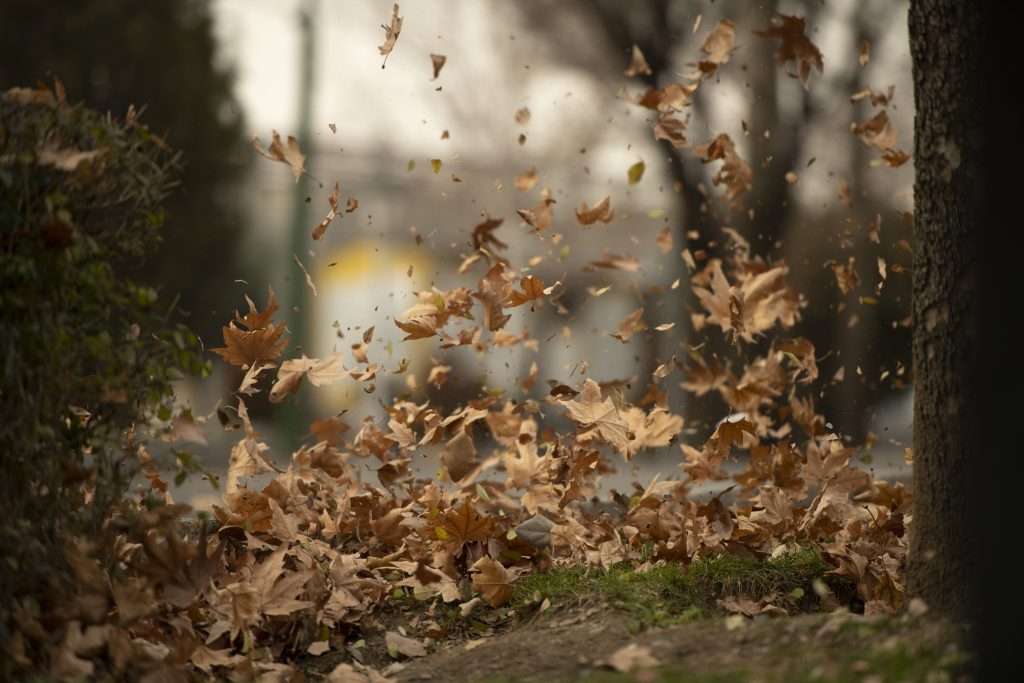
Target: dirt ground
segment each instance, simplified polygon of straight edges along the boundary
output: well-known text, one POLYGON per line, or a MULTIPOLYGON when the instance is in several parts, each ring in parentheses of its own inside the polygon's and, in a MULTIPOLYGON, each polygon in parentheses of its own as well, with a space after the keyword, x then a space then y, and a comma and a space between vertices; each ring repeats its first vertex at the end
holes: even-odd
MULTIPOLYGON (((961 647, 962 633, 955 627, 929 616, 869 617, 847 613, 809 614, 790 617, 710 617, 667 628, 636 631, 628 616, 601 604, 556 608, 532 617, 522 617, 515 625, 497 625, 492 634, 477 638, 461 636, 433 643, 425 657, 395 660, 370 636, 363 652, 364 661, 402 683, 433 681, 503 683, 514 681, 677 681, 681 683, 749 681, 771 682, 810 681, 860 681, 874 683, 917 680, 937 683, 969 680, 959 673, 969 659, 961 647), (609 661, 618 650, 632 643, 647 649, 653 660, 627 674, 617 674, 609 661)), ((330 671, 331 657, 327 655, 315 666, 322 671, 330 671)))

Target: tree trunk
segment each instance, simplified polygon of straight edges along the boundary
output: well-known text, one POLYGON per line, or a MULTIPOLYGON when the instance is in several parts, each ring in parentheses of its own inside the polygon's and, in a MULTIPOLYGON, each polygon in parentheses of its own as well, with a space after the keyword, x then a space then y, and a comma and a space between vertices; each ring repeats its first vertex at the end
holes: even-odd
POLYGON ((975 279, 979 253, 971 232, 979 229, 979 204, 973 192, 979 169, 980 107, 974 82, 979 72, 978 37, 981 4, 956 0, 912 0, 909 19, 915 100, 915 206, 913 283, 914 467, 914 508, 908 571, 909 593, 958 617, 971 616, 973 598, 971 591, 979 565, 976 510, 972 509, 969 487, 979 445, 978 430, 980 399, 976 372, 979 352, 975 279))

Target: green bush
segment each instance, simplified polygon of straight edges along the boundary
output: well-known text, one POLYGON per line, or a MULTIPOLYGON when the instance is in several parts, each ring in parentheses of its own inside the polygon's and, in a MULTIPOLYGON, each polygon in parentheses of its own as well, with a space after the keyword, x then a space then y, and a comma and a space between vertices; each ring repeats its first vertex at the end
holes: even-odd
POLYGON ((59 83, 55 90, 12 89, 0 96, 0 445, 0 503, 4 516, 0 529, 0 642, 9 626, 13 597, 46 613, 46 601, 58 600, 67 571, 61 571, 64 544, 73 536, 97 538, 105 519, 122 497, 138 463, 136 449, 153 425, 172 417, 172 382, 186 374, 205 373, 196 336, 173 321, 176 306, 158 303, 157 293, 122 276, 156 248, 164 216, 160 205, 173 186, 179 158, 131 112, 122 120, 65 102, 59 83))

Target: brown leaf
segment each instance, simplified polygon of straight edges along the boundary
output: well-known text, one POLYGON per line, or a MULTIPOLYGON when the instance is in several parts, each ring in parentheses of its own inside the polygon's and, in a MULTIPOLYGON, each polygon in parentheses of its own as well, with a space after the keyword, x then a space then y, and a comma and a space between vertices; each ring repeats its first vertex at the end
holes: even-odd
POLYGON ((484 220, 473 228, 472 235, 472 242, 474 250, 488 247, 488 245, 493 245, 495 249, 506 249, 508 245, 494 237, 493 232, 503 224, 504 218, 493 218, 484 212, 483 216, 484 220))
POLYGON ((484 555, 471 566, 472 578, 472 584, 475 590, 481 594, 491 607, 496 608, 506 604, 511 598, 513 594, 512 582, 517 578, 514 573, 508 570, 500 563, 484 555))
POLYGON ((633 44, 631 54, 631 60, 624 72, 625 76, 631 78, 640 75, 652 75, 652 71, 643 54, 639 47, 633 44))
POLYGON ((605 223, 609 223, 614 217, 614 211, 610 205, 610 197, 607 196, 591 208, 585 202, 581 202, 580 207, 576 212, 576 217, 580 224, 585 225, 591 225, 598 221, 605 223))
POLYGON ((407 657, 419 657, 426 656, 427 652, 423 644, 419 641, 406 637, 395 631, 387 631, 385 638, 386 646, 390 656, 397 659, 399 655, 407 657))
POLYGON ((730 202, 737 203, 740 197, 752 188, 753 173, 751 168, 747 162, 740 158, 730 137, 726 134, 720 134, 706 145, 695 148, 694 152, 706 163, 716 160, 720 160, 724 163, 712 180, 715 186, 722 184, 727 188, 726 197, 730 202))
POLYGON ((305 171, 305 155, 301 152, 297 139, 292 136, 288 137, 287 144, 283 143, 278 131, 272 130, 272 142, 268 150, 264 150, 258 137, 252 138, 252 144, 258 153, 268 159, 288 164, 291 168, 296 183, 305 171))
POLYGON ((531 117, 531 113, 528 107, 523 107, 515 111, 514 119, 517 124, 525 126, 529 122, 531 117))
POLYGON ((641 307, 630 314, 620 322, 616 333, 610 335, 624 343, 628 342, 634 334, 648 329, 646 324, 643 319, 644 308, 641 307))
POLYGON ((539 176, 537 175, 536 168, 530 168, 528 171, 516 177, 514 182, 517 189, 521 191, 529 191, 536 185, 539 180, 539 176))
POLYGON ((669 114, 659 115, 654 127, 654 135, 655 139, 668 141, 675 149, 685 148, 688 144, 685 135, 686 123, 669 114))
POLYGON ((459 508, 452 508, 445 512, 435 527, 436 536, 443 541, 453 544, 460 548, 464 544, 468 542, 485 542, 490 536, 494 524, 490 518, 479 514, 475 507, 470 500, 466 499, 459 508))
POLYGON ((718 68, 728 62, 734 49, 735 35, 735 23, 727 19, 719 22, 716 26, 708 35, 701 49, 707 57, 696 64, 698 69, 696 76, 701 79, 708 78, 715 74, 718 68))
POLYGON ((378 48, 379 52, 384 58, 382 65, 382 70, 386 65, 387 57, 390 55, 394 48, 401 31, 403 18, 399 16, 399 3, 394 3, 389 25, 382 24, 381 27, 386 33, 384 42, 378 48))
POLYGON ((433 80, 437 79, 447 60, 446 55, 434 54, 430 54, 433 71, 433 80))
POLYGON ((777 38, 782 42, 776 51, 775 58, 778 63, 785 65, 793 61, 797 66, 798 73, 789 75, 798 78, 806 89, 812 66, 822 73, 823 67, 823 60, 821 52, 807 37, 805 33, 805 19, 801 17, 778 14, 772 20, 772 26, 763 30, 753 32, 757 35, 767 38, 777 38))
POLYGON ((312 233, 312 239, 317 240, 322 238, 331 222, 338 216, 338 197, 340 189, 339 184, 336 182, 334 189, 328 198, 330 208, 326 216, 314 229, 312 233))

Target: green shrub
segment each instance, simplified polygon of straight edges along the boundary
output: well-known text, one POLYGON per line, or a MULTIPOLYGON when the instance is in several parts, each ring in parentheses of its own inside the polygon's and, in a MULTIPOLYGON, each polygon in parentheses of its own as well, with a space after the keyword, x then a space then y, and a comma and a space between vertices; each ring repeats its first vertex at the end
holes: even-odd
POLYGON ((137 266, 158 244, 163 215, 161 203, 173 186, 178 157, 130 112, 123 121, 65 101, 59 83, 55 91, 14 89, 0 95, 0 447, 0 507, 5 517, 0 527, 0 641, 5 640, 13 597, 46 613, 45 601, 58 601, 66 573, 61 570, 64 545, 71 536, 97 538, 105 519, 121 498, 137 466, 136 448, 153 424, 171 417, 172 382, 186 373, 206 373, 194 334, 173 322, 175 306, 158 303, 157 293, 122 276, 128 266, 137 266))

